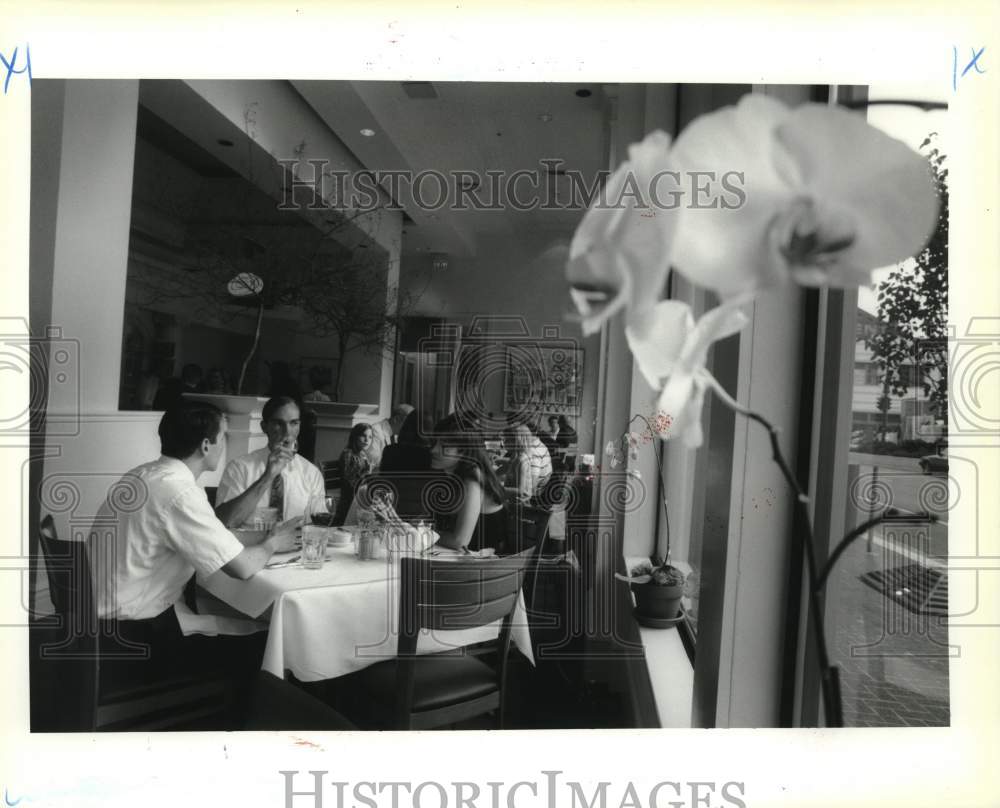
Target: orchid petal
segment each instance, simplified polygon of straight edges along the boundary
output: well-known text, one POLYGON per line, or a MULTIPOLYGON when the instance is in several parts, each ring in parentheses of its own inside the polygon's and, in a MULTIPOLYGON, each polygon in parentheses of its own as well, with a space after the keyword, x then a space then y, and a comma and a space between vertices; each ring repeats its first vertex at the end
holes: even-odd
POLYGON ((683 372, 674 372, 667 381, 657 403, 658 409, 671 417, 671 423, 663 439, 668 439, 680 436, 688 447, 697 447, 702 443, 701 410, 704 393, 694 374, 683 372))
POLYGON ((933 177, 926 159, 907 145, 869 125, 863 115, 827 105, 809 104, 796 108, 775 130, 776 139, 792 156, 801 169, 803 188, 809 196, 852 218, 855 228, 854 242, 843 250, 835 266, 830 268, 831 281, 850 286, 852 275, 901 261, 919 252, 932 234, 937 222, 938 205, 933 177))
POLYGON ((774 160, 773 131, 790 111, 780 102, 764 96, 747 95, 737 104, 697 118, 679 136, 671 152, 671 162, 687 181, 697 171, 709 172, 718 179, 729 170, 742 173, 745 191, 743 201, 700 199, 689 193, 680 212, 672 253, 675 268, 696 284, 714 290, 724 299, 767 286, 778 285, 787 278, 781 262, 774 260, 774 253, 764 236, 776 212, 784 208, 792 197, 799 173, 789 160, 774 160), (696 207, 700 205, 715 204, 712 208, 696 207))
POLYGON ((711 344, 741 331, 750 320, 741 309, 743 297, 707 311, 697 322, 684 347, 681 361, 685 368, 691 371, 704 366, 707 359, 707 354, 711 344))
POLYGON ((611 175, 603 191, 584 217, 571 242, 567 278, 571 286, 571 296, 584 319, 584 335, 595 333, 607 319, 626 306, 641 313, 655 304, 661 294, 669 264, 670 243, 676 224, 675 211, 654 207, 649 200, 649 184, 655 173, 665 165, 669 147, 669 137, 661 132, 654 132, 641 143, 629 147, 633 159, 625 162, 611 175))
POLYGON ((570 260, 566 271, 571 283, 576 279, 577 286, 570 286, 570 296, 582 318, 582 329, 585 336, 596 333, 604 322, 624 307, 629 299, 632 285, 632 277, 626 266, 622 256, 606 248, 602 247, 593 249, 585 254, 570 260))
POLYGON ((642 325, 632 324, 626 326, 625 332, 628 345, 641 372, 651 387, 658 388, 664 378, 670 375, 682 352, 685 340, 694 327, 690 306, 679 301, 667 300, 658 302, 642 325))

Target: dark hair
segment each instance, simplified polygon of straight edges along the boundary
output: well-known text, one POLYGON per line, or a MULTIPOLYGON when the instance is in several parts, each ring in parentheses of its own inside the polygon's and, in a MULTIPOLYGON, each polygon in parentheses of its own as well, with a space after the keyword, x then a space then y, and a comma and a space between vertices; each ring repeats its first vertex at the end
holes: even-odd
POLYGON ((301 416, 301 409, 295 399, 289 396, 276 396, 269 399, 265 404, 262 410, 261 421, 266 422, 271 419, 277 410, 289 404, 294 404, 299 411, 301 416))
POLYGON ((421 417, 418 410, 412 410, 405 418, 399 430, 397 441, 398 445, 402 445, 422 447, 426 448, 427 442, 421 430, 421 417))
POLYGON ((158 428, 161 445, 161 453, 166 456, 182 460, 186 459, 195 453, 206 438, 214 445, 219 435, 223 413, 219 408, 212 404, 200 401, 183 401, 164 412, 158 428))
POLYGON ((327 371, 324 367, 314 365, 309 368, 308 375, 309 380, 314 389, 317 390, 326 383, 327 377, 327 371))
POLYGON ((188 363, 182 369, 181 374, 181 378, 184 383, 198 383, 203 377, 203 370, 200 365, 193 363, 188 363))
POLYGON ((552 414, 547 417, 547 421, 550 425, 554 420, 558 424, 560 421, 560 417, 554 414, 552 414))
POLYGON ((436 424, 433 431, 434 439, 438 442, 459 448, 461 458, 454 471, 461 479, 472 479, 478 482, 497 503, 505 504, 505 491, 494 469, 490 458, 485 449, 485 438, 483 433, 469 426, 464 419, 453 414, 443 419, 436 424))
POLYGON ((351 451, 358 452, 360 451, 357 445, 357 441, 361 438, 366 430, 372 430, 372 425, 364 423, 358 423, 350 431, 347 443, 348 447, 351 451))

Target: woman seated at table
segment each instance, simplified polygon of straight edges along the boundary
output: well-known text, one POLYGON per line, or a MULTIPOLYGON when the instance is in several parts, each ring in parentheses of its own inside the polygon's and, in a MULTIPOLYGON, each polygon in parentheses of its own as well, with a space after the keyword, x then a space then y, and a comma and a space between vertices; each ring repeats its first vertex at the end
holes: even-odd
POLYGON ((507 467, 506 486, 519 501, 526 502, 538 493, 541 486, 551 473, 551 465, 544 479, 539 474, 533 461, 535 446, 532 433, 525 424, 509 427, 505 434, 505 446, 510 450, 510 457, 507 467))
POLYGON ((502 548, 507 538, 507 518, 504 508, 504 489, 494 470, 485 448, 483 435, 463 423, 460 418, 451 414, 434 427, 434 441, 431 448, 431 467, 450 476, 462 487, 445 513, 435 513, 438 531, 442 536, 437 544, 453 549, 474 551, 486 548, 502 548))
POLYGON ((374 471, 375 467, 368 450, 372 443, 372 427, 367 424, 357 424, 350 431, 346 447, 342 453, 340 460, 341 480, 341 496, 335 522, 341 525, 353 500, 359 484, 374 471))

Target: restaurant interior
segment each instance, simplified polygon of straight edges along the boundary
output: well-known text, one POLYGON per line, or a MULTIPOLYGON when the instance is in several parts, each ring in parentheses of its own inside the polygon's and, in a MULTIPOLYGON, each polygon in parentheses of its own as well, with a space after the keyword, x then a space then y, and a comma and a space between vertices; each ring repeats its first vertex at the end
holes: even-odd
MULTIPOLYGON (((31 718, 33 731, 340 729, 567 729, 816 725, 821 709, 800 589, 792 496, 771 460, 768 441, 721 406, 705 405, 703 447, 643 441, 626 475, 604 452, 654 400, 620 333, 607 328, 585 337, 569 297, 565 271, 571 240, 593 194, 636 141, 657 128, 676 135, 691 119, 758 92, 794 104, 830 100, 846 89, 816 86, 275 80, 46 80, 32 85, 31 331, 46 338, 34 361, 27 533, 34 562, 25 598, 31 608, 31 718), (359 617, 371 577, 308 588, 297 569, 263 570, 258 577, 301 576, 288 592, 244 608, 268 630, 264 669, 254 675, 250 700, 234 709, 230 683, 206 677, 115 690, 114 663, 82 588, 83 546, 112 487, 124 472, 159 456, 157 428, 165 408, 182 399, 213 402, 227 415, 226 459, 265 447, 261 407, 272 395, 290 395, 303 404, 298 452, 322 471, 331 496, 342 495, 340 458, 355 425, 382 423, 402 404, 417 408, 423 430, 454 412, 469 420, 501 466, 505 431, 514 422, 541 433, 553 418, 564 426, 550 451, 555 491, 514 508, 523 567, 505 566, 519 586, 491 620, 506 619, 499 641, 441 644, 448 656, 503 673, 485 685, 438 676, 434 721, 382 719, 397 676, 411 676, 413 659, 397 654, 396 603, 419 585, 378 559, 357 564, 389 593, 359 617), (665 544, 684 581, 679 613, 664 621, 637 620, 626 574, 634 562, 662 555, 665 544), (333 638, 345 624, 373 623, 372 640, 333 638), (350 661, 323 668, 312 649, 329 646, 350 661), (312 607, 322 619, 294 616, 312 607)), ((792 458, 808 467, 821 423, 848 431, 815 395, 820 386, 848 374, 854 351, 826 349, 826 375, 815 346, 831 328, 852 332, 850 293, 788 288, 754 304, 749 330, 715 344, 708 362, 713 374, 740 401, 770 413, 792 458)), ((705 311, 712 297, 674 274, 663 294, 705 311)), ((818 539, 829 544, 848 516, 819 495, 818 539)), ((198 582, 191 593, 221 598, 247 581, 198 582)), ((212 500, 226 462, 197 480, 212 500)), ((355 549, 326 560, 326 570, 355 565, 355 549)), ((828 406, 845 406, 841 391, 828 406)))

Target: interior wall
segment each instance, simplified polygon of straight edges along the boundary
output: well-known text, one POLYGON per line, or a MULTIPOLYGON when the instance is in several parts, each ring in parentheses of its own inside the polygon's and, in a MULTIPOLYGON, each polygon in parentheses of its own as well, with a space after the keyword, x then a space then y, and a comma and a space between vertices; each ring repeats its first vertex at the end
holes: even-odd
MULTIPOLYGON (((572 319, 564 273, 568 244, 565 237, 527 233, 482 237, 477 257, 466 259, 450 259, 446 270, 433 270, 428 260, 418 257, 404 259, 400 283, 403 296, 412 295, 416 301, 411 312, 415 316, 439 317, 462 326, 464 337, 475 318, 488 315, 491 331, 498 341, 508 341, 506 337, 495 335, 511 326, 504 318, 519 319, 528 335, 527 339, 545 345, 543 328, 550 326, 557 328, 560 342, 568 340, 583 351, 583 387, 580 416, 569 420, 575 423, 581 452, 595 452, 593 444, 598 368, 599 336, 583 337, 578 323, 572 319)), ((495 373, 488 378, 481 393, 485 404, 494 413, 503 413, 504 373, 495 373)))
MULTIPOLYGON (((45 402, 44 436, 38 435, 43 461, 31 467, 31 525, 44 513, 54 513, 60 536, 73 536, 74 527, 93 517, 114 476, 156 455, 156 433, 145 414, 139 418, 118 412, 117 402, 130 215, 138 83, 134 81, 77 81, 42 83, 32 100, 32 165, 45 166, 31 177, 32 218, 30 233, 32 332, 43 335, 53 328, 44 397, 33 400, 33 407, 45 402)), ((47 605, 44 578, 38 579, 38 608, 44 611, 47 605)))

